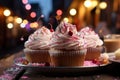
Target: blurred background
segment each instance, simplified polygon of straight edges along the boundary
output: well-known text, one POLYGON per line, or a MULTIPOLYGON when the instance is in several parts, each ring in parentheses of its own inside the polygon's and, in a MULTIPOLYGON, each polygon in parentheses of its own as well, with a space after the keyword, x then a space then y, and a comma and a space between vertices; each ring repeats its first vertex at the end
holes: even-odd
POLYGON ((97 33, 101 35, 114 34, 120 34, 120 0, 0 0, 0 57, 1 57, 8 53, 24 48, 24 43, 28 38, 28 36, 32 33, 38 28, 43 25, 48 25, 48 23, 52 23, 54 30, 58 24, 62 21, 65 20, 63 21, 69 22, 76 25, 78 30, 86 26, 92 27, 97 33))

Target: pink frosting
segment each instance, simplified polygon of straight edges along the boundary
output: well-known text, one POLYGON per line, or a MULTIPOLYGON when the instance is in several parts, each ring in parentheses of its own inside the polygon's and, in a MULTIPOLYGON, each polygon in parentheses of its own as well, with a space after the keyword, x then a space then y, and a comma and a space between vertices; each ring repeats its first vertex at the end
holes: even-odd
POLYGON ((83 39, 78 36, 78 32, 77 31, 76 26, 69 23, 63 22, 61 22, 56 29, 56 30, 51 40, 51 44, 50 42, 51 46, 52 47, 56 49, 68 49, 66 50, 71 49, 80 49, 85 47, 84 43, 85 43, 83 39))
POLYGON ((49 47, 49 42, 52 36, 52 32, 47 28, 44 26, 42 27, 37 30, 32 34, 30 35, 28 39, 25 43, 25 47, 31 49, 36 49, 34 50, 39 49, 48 49, 49 47))
POLYGON ((84 61, 84 68, 85 66, 88 67, 99 66, 91 61, 84 61))
POLYGON ((102 46, 103 45, 103 41, 99 38, 98 34, 95 33, 91 28, 87 27, 84 28, 79 31, 79 36, 83 38, 84 38, 85 42, 88 48, 89 47, 93 47, 102 46))

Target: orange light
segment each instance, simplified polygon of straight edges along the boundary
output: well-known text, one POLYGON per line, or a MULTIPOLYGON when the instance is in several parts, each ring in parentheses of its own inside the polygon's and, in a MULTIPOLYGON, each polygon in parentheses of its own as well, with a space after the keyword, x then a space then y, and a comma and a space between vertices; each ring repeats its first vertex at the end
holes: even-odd
POLYGON ((8 16, 10 17, 7 17, 6 21, 7 23, 12 22, 13 22, 14 19, 13 16, 8 16))
POLYGON ((28 24, 28 20, 24 19, 23 22, 24 24, 28 24))
POLYGON ((38 27, 38 23, 36 22, 32 22, 34 23, 30 23, 30 27, 33 28, 37 28, 38 27))

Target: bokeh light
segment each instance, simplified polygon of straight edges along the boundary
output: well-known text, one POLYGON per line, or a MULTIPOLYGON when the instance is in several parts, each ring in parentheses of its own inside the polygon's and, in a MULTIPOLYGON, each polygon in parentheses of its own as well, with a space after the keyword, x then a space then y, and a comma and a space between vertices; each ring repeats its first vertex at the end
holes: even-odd
POLYGON ((43 18, 44 18, 44 17, 43 13, 40 17, 43 18))
POLYGON ((5 9, 3 13, 4 15, 5 16, 9 16, 11 14, 10 10, 6 9, 6 11, 5 9))
POLYGON ((56 12, 57 15, 60 16, 61 16, 63 12, 61 11, 63 10, 58 9, 56 12))
POLYGON ((70 15, 74 16, 74 14, 75 16, 77 12, 76 9, 72 8, 74 9, 70 9, 70 15))
POLYGON ((68 22, 69 22, 69 20, 66 16, 63 20, 63 21, 68 22))
POLYGON ((8 23, 7 26, 8 29, 12 29, 13 27, 13 23, 8 23))
POLYGON ((21 22, 22 24, 22 19, 18 17, 17 19, 16 17, 16 23, 20 24, 21 22))
POLYGON ((100 9, 106 9, 107 5, 107 3, 105 2, 101 2, 99 5, 100 9))
POLYGON ((86 0, 84 3, 84 6, 88 8, 91 7, 92 3, 90 0, 86 0))
POLYGON ((36 16, 36 12, 31 12, 30 15, 30 17, 35 18, 36 16))
POLYGON ((28 2, 28 0, 22 0, 23 5, 24 4, 27 4, 28 2))
POLYGON ((98 1, 94 0, 93 2, 92 0, 92 6, 93 8, 97 6, 98 5, 98 1))
POLYGON ((21 28, 25 28, 26 24, 22 23, 20 25, 21 28))
POLYGON ((28 24, 28 20, 24 19, 23 22, 24 24, 28 24))
POLYGON ((26 4, 25 6, 26 10, 30 10, 31 9, 31 5, 30 4, 26 4))
POLYGON ((38 23, 36 22, 32 22, 34 23, 30 23, 30 27, 33 28, 38 28, 38 23))
POLYGON ((13 16, 9 16, 8 18, 7 16, 6 22, 8 23, 9 22, 13 22, 14 21, 14 17, 13 16))

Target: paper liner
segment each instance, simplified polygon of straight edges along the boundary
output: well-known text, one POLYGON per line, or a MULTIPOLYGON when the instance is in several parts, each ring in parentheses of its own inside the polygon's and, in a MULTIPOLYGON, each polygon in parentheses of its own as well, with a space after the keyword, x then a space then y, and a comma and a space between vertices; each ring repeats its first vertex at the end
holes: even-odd
POLYGON ((50 56, 48 50, 34 50, 28 49, 24 49, 25 56, 28 61, 32 63, 42 63, 46 62, 50 63, 51 61, 50 56))
POLYGON ((88 49, 87 47, 87 51, 86 55, 85 60, 90 60, 99 59, 101 51, 101 47, 93 48, 89 47, 88 49))
POLYGON ((50 50, 49 51, 50 55, 52 64, 55 66, 83 66, 85 58, 86 50, 87 49, 81 50, 58 50, 52 49, 50 50))

